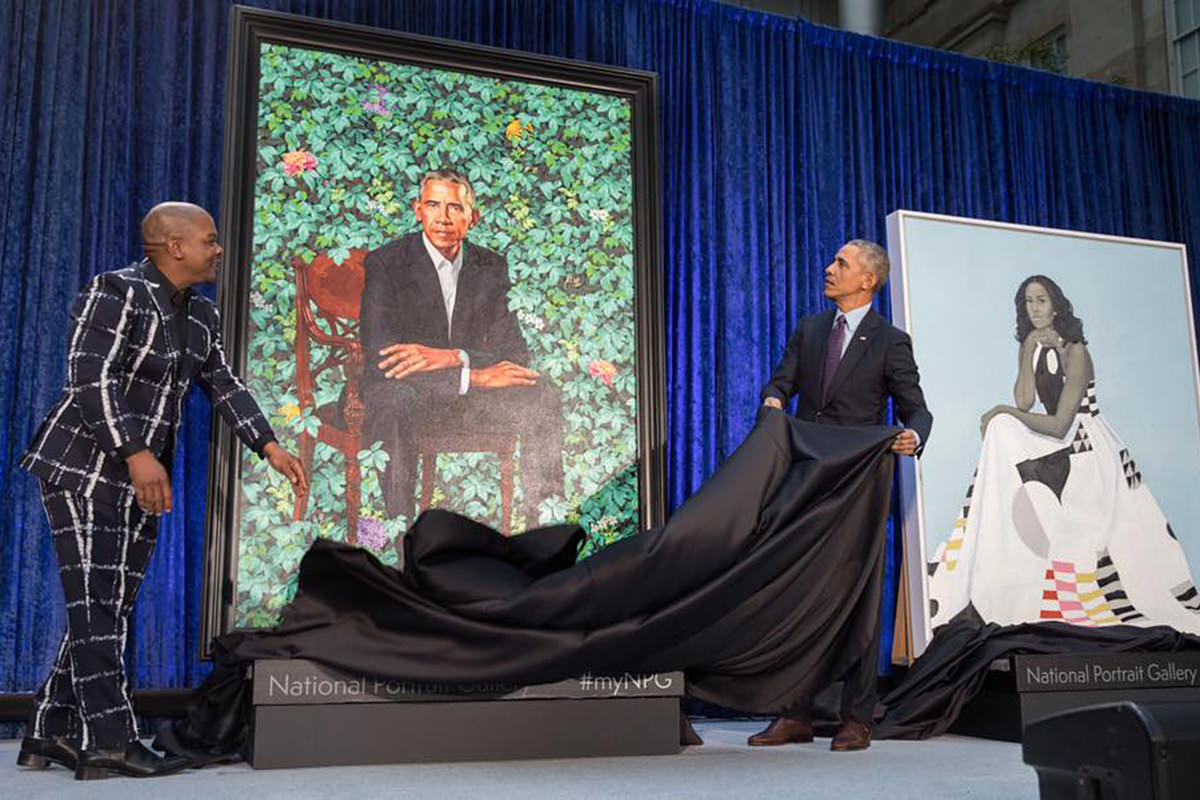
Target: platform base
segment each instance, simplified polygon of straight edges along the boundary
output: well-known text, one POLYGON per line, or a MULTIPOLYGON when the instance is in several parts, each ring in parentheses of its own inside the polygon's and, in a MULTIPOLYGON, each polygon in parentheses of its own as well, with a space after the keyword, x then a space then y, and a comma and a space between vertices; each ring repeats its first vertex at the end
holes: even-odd
POLYGON ((435 702, 423 703, 259 706, 254 709, 250 764, 257 769, 290 768, 316 766, 610 756, 670 755, 679 753, 679 700, 673 696, 623 699, 435 702))

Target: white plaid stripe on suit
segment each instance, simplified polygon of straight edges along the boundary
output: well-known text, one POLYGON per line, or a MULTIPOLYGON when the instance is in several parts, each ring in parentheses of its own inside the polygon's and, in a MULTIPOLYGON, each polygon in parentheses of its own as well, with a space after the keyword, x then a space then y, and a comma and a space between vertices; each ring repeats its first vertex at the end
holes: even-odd
POLYGON ((41 479, 44 504, 52 531, 68 612, 68 627, 51 674, 38 692, 29 735, 38 737, 79 736, 85 748, 122 748, 137 735, 123 660, 129 616, 154 546, 158 520, 140 511, 121 450, 144 445, 168 468, 187 390, 194 378, 242 441, 257 452, 274 437, 269 425, 243 384, 230 372, 221 343, 216 305, 203 296, 190 292, 179 309, 172 306, 163 277, 151 263, 145 262, 97 276, 78 297, 72 309, 74 324, 69 340, 66 385, 22 458, 21 465, 41 479), (172 316, 186 313, 185 342, 178 342, 172 316))
POLYGON ((176 344, 168 320, 173 313, 157 298, 153 266, 145 262, 97 276, 77 299, 72 312, 75 323, 69 342, 66 386, 22 458, 21 465, 47 483, 117 505, 133 490, 125 463, 116 452, 130 441, 142 440, 158 459, 173 445, 188 387, 194 377, 219 413, 246 445, 259 450, 274 434, 249 392, 229 369, 221 343, 218 310, 209 299, 193 293, 188 303, 187 345, 176 344))
POLYGON ((119 507, 43 484, 43 501, 51 529, 67 606, 68 625, 53 669, 35 697, 35 709, 29 735, 41 738, 78 737, 83 748, 121 749, 138 735, 123 660, 132 609, 156 541, 157 519, 140 511, 131 494, 119 507))

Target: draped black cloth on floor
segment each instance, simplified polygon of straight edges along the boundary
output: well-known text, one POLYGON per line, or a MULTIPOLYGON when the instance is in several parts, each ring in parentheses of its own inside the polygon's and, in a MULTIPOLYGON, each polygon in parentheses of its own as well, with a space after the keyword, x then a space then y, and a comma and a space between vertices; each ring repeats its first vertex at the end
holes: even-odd
POLYGON ((937 630, 927 649, 914 663, 897 686, 882 698, 878 707, 874 734, 880 738, 923 739, 945 733, 958 717, 963 708, 979 691, 991 664, 996 660, 1022 654, 1200 651, 1200 637, 1180 632, 1167 626, 1141 627, 1122 625, 1100 628, 1090 628, 1058 622, 1030 623, 1007 626, 985 623, 972 606, 968 606, 937 630))
POLYGON ((780 713, 814 694, 842 674, 869 646, 880 605, 885 541, 894 459, 889 450, 898 428, 821 426, 769 411, 745 441, 664 526, 629 537, 576 564, 582 532, 577 526, 544 527, 510 539, 459 515, 441 511, 424 512, 406 535, 404 570, 390 569, 363 550, 319 539, 301 562, 298 593, 275 628, 264 632, 236 633, 217 639, 215 669, 194 695, 187 715, 159 738, 162 745, 197 756, 237 752, 244 740, 248 708, 246 663, 259 658, 302 658, 380 678, 439 683, 543 683, 587 673, 685 671, 689 695, 723 706, 754 713, 780 713))

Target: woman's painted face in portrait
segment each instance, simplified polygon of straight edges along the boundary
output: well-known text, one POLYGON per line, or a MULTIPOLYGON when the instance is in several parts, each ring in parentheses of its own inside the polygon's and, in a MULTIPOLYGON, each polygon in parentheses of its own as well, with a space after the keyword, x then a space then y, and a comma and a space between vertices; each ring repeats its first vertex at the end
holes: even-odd
POLYGON ((1032 282, 1025 288, 1025 308, 1029 318, 1035 329, 1043 329, 1048 327, 1052 324, 1054 316, 1053 304, 1049 294, 1043 285, 1037 282, 1032 282))

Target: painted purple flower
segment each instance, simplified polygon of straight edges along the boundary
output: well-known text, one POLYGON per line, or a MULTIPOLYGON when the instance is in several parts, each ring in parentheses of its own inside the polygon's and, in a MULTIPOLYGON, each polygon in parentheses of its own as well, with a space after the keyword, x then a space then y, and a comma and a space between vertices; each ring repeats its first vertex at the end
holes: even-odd
POLYGON ((375 519, 360 517, 358 521, 357 540, 359 545, 368 549, 378 551, 388 546, 389 542, 386 531, 382 522, 375 519))
POLYGON ((390 116, 391 111, 387 103, 388 98, 390 95, 382 85, 376 84, 371 86, 372 99, 362 101, 361 106, 365 111, 372 112, 380 116, 386 117, 390 116))

